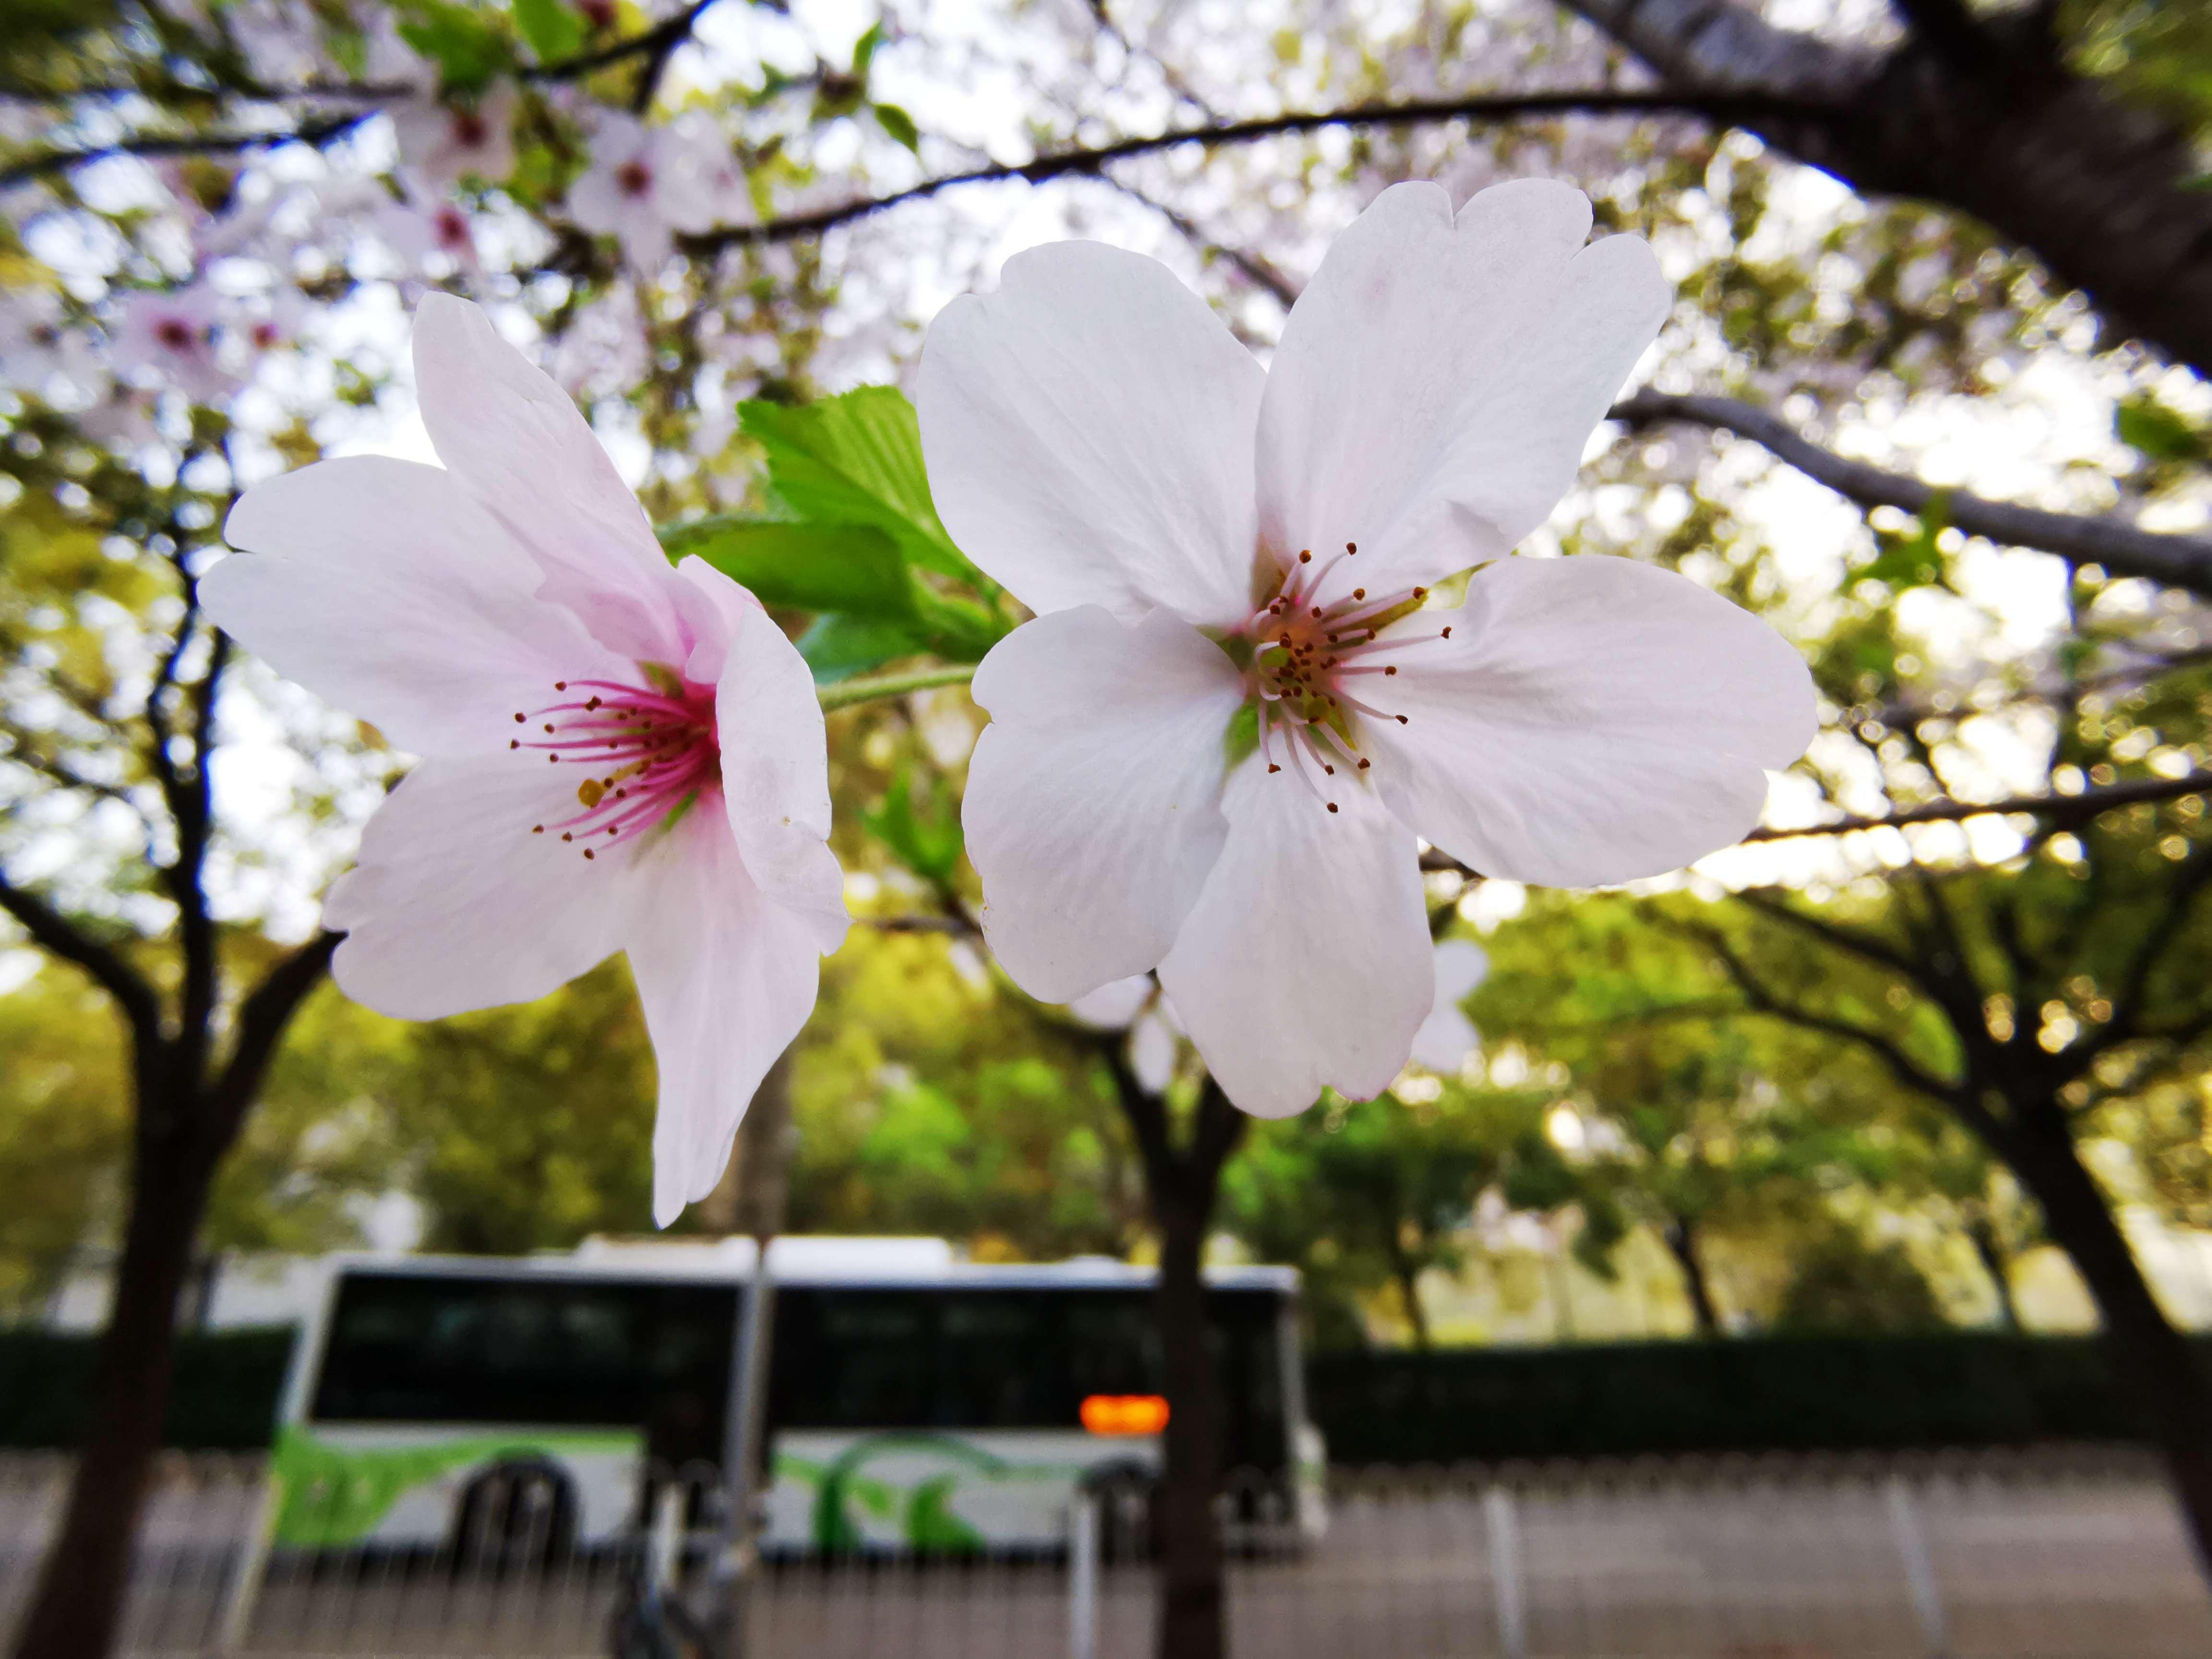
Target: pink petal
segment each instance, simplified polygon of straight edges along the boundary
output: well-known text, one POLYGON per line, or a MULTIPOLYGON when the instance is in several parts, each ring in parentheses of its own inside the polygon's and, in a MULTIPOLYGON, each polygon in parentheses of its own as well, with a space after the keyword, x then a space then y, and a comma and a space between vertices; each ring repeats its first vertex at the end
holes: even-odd
POLYGON ((986 934, 1008 973, 1032 996, 1062 1002, 1156 965, 1184 921, 1227 834, 1218 807, 1226 727, 1243 694, 1237 672, 1213 642, 1163 610, 1129 627, 1094 605, 1034 619, 997 645, 976 673, 973 695, 993 715, 972 756, 963 813, 969 856, 984 886, 986 934))
POLYGON ((1271 775, 1255 755, 1231 778, 1223 803, 1231 826, 1228 842, 1158 974, 1188 1033, 1231 1102, 1249 1113, 1275 1118, 1304 1110, 1328 1085, 1352 1098, 1371 1098, 1395 1078, 1433 1001, 1435 975, 1414 839, 1364 788, 1345 781, 1331 791, 1335 813, 1289 770, 1271 775))
POLYGON ((1207 305, 1155 260, 1097 244, 1073 240, 1034 249, 1008 260, 995 294, 957 298, 939 313, 928 331, 915 396, 933 496, 945 526, 965 554, 1038 613, 1097 604, 1127 622, 1164 605, 1190 622, 1229 626, 1249 611, 1255 523, 1251 445, 1266 376, 1207 305))

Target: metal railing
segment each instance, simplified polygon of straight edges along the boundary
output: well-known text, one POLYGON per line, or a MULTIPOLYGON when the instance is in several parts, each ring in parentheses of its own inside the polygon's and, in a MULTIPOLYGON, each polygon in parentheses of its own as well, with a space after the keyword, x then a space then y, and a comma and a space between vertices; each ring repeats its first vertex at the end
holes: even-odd
MULTIPOLYGON (((1347 1659, 1368 1654, 1503 1659, 1599 1655, 1761 1659, 2183 1656, 2212 1652, 2212 1605, 2154 1462, 2124 1449, 2057 1449, 1917 1457, 1723 1457, 1591 1464, 1335 1470, 1327 1537, 1302 1548, 1261 1484, 1237 1492, 1228 1573, 1233 1651, 1249 1659, 1347 1659)), ((706 1606, 718 1528, 714 1471, 695 1468, 655 1482, 651 1518, 610 1545, 576 1545, 526 1486, 483 1504, 435 1550, 264 1550, 270 1510, 259 1459, 172 1455, 161 1463, 139 1543, 123 1645, 134 1656, 511 1656, 688 1659, 714 1620, 706 1606)), ((951 1559, 895 1554, 764 1561, 750 1580, 742 1620, 743 1659, 1149 1658, 1154 1590, 1142 1493, 1120 1488, 1085 1495, 1070 1508, 1066 1549, 951 1559)), ((0 1638, 18 1617, 58 1511, 69 1466, 59 1457, 0 1455, 0 1638)))

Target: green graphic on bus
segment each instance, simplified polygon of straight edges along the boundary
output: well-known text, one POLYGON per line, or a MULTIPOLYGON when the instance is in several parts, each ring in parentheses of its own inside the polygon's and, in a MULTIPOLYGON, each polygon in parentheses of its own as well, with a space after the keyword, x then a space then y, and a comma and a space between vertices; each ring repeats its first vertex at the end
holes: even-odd
POLYGON ((635 1455, 641 1449, 641 1437, 634 1431, 475 1434, 413 1446, 343 1448, 289 1425, 279 1431, 272 1454, 271 1472, 281 1482, 282 1498, 273 1538, 278 1546, 320 1548, 362 1543, 372 1534, 400 1498, 411 1489, 471 1466, 514 1458, 559 1458, 592 1453, 635 1455))
POLYGON ((784 1454, 775 1458, 775 1474, 814 1488, 811 1528, 814 1547, 825 1553, 849 1553, 866 1547, 866 1533, 849 1507, 854 1505, 884 1521, 898 1516, 904 1544, 918 1553, 980 1553, 988 1542, 981 1530, 953 1510, 951 1499, 963 1487, 975 1484, 1053 1483, 1070 1486, 1085 1474, 1084 1466, 1073 1462, 1017 1463, 948 1435, 894 1433, 861 1438, 826 1464, 784 1454), (861 1473, 866 1465, 882 1457, 916 1454, 944 1459, 963 1467, 935 1474, 902 1488, 861 1473))

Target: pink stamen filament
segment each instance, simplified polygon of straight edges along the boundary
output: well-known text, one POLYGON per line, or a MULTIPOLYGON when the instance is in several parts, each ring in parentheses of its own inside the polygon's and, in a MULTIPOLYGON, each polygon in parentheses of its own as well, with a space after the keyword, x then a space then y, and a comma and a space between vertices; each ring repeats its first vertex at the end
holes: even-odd
POLYGON ((571 763, 589 769, 577 792, 580 812, 530 828, 532 834, 556 834, 565 842, 609 842, 664 821, 696 793, 720 783, 720 756, 712 688, 685 686, 681 695, 608 680, 560 682, 555 690, 587 690, 595 695, 515 714, 515 720, 532 732, 510 739, 510 750, 542 751, 550 763, 571 763))

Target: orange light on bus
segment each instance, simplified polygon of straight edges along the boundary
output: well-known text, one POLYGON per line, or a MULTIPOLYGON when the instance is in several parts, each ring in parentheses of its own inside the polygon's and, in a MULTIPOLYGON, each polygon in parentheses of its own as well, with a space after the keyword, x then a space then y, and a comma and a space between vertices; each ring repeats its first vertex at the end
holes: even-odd
POLYGON ((1088 1432, 1103 1436, 1135 1436, 1157 1434, 1165 1427, 1170 1417, 1169 1401, 1158 1395, 1096 1395, 1083 1399, 1079 1410, 1080 1421, 1088 1432))

